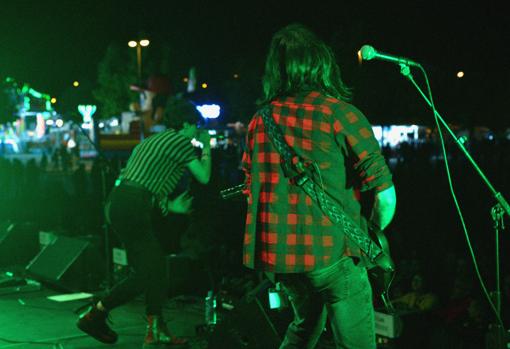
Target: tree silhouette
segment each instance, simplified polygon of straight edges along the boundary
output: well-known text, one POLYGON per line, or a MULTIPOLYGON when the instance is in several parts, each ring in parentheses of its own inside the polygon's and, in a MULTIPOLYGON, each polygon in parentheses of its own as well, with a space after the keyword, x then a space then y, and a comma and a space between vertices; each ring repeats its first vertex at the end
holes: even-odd
POLYGON ((99 64, 98 69, 98 87, 93 91, 93 95, 98 103, 98 113, 104 118, 116 116, 129 108, 129 104, 136 99, 136 94, 129 90, 131 85, 137 82, 136 69, 136 65, 133 55, 129 55, 128 47, 124 48, 116 44, 110 44, 106 51, 105 55, 99 64))
POLYGON ((16 88, 11 82, 10 84, 10 79, 5 79, 0 82, 0 124, 15 121, 17 117, 18 108, 16 98, 16 88))

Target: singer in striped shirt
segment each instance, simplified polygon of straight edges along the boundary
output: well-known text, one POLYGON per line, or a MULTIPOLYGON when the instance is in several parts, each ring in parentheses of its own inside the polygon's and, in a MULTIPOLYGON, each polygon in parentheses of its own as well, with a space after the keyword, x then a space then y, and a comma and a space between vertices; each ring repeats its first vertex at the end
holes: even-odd
POLYGON ((161 210, 163 214, 170 212, 184 214, 190 213, 192 199, 186 191, 171 201, 169 197, 187 168, 198 182, 206 185, 210 179, 211 163, 210 138, 207 130, 198 131, 197 125, 201 117, 193 104, 182 99, 174 99, 169 102, 165 109, 164 121, 168 129, 147 138, 135 147, 127 163, 108 198, 105 209, 106 219, 125 246, 130 266, 134 270, 128 278, 115 285, 105 297, 93 305, 78 319, 78 327, 101 342, 114 343, 117 339, 117 335, 106 322, 109 311, 131 300, 141 293, 145 293, 146 311, 148 322, 144 345, 182 344, 186 341, 170 334, 162 318, 162 308, 168 289, 165 257, 161 246, 154 234, 152 218, 155 210, 161 210), (204 144, 200 159, 196 154, 191 141, 194 137, 204 144))

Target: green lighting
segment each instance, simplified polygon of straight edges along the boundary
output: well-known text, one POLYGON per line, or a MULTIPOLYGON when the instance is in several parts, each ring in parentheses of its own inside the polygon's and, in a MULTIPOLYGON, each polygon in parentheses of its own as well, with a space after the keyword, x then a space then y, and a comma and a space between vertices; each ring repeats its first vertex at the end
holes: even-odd
POLYGON ((39 92, 31 88, 30 87, 28 91, 33 97, 38 98, 42 98, 43 96, 44 95, 39 92))

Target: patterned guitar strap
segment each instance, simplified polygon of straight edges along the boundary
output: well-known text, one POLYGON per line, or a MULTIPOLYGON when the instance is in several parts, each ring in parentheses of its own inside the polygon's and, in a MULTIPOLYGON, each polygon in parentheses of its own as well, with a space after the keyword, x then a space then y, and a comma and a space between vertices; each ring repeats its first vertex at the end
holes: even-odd
POLYGON ((377 260, 383 253, 382 249, 356 224, 352 218, 345 214, 343 210, 326 194, 322 187, 316 184, 309 176, 310 164, 305 164, 286 142, 280 129, 275 122, 271 115, 271 107, 268 105, 261 110, 261 114, 267 133, 273 144, 281 156, 283 160, 281 164, 285 175, 292 183, 296 184, 303 189, 306 194, 314 201, 318 203, 323 212, 334 224, 342 226, 344 234, 348 237, 367 255, 371 262, 382 267, 384 269, 388 269, 388 267, 377 262, 377 260))

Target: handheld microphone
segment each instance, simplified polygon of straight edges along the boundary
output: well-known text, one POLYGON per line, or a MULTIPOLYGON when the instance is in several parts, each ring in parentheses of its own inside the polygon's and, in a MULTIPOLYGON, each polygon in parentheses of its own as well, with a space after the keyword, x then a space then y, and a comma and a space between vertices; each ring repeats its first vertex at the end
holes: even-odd
POLYGON ((363 60, 370 60, 374 59, 379 60, 393 62, 391 63, 403 64, 411 66, 420 66, 420 64, 410 59, 389 54, 381 52, 379 52, 370 45, 364 45, 358 52, 358 58, 360 62, 363 60))

